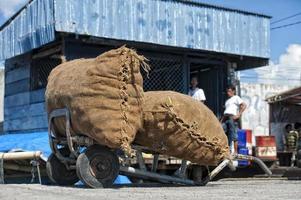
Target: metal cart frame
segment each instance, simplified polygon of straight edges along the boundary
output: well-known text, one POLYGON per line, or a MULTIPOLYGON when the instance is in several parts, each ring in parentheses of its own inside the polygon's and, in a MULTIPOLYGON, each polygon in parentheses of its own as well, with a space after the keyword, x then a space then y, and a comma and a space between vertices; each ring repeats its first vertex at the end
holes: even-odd
MULTIPOLYGON (((48 127, 49 141, 51 149, 53 153, 60 162, 64 164, 67 170, 75 170, 77 169, 76 165, 77 159, 81 153, 80 150, 81 147, 90 147, 96 143, 91 138, 77 133, 74 137, 71 133, 72 128, 71 123, 71 117, 70 113, 68 109, 64 108, 65 109, 57 109, 52 111, 49 116, 48 127), (54 119, 60 117, 64 117, 66 122, 65 126, 65 136, 58 135, 55 130, 53 123, 54 119), (61 146, 67 147, 70 152, 68 156, 64 155, 60 150, 61 146)), ((184 185, 205 185, 227 166, 233 171, 236 169, 233 165, 232 160, 228 159, 223 160, 220 164, 203 179, 197 182, 193 180, 186 178, 185 176, 187 169, 187 162, 183 160, 179 169, 175 173, 174 175, 170 175, 160 174, 155 171, 157 171, 159 154, 157 153, 153 153, 153 158, 151 170, 147 170, 142 154, 142 152, 149 151, 147 148, 141 146, 133 145, 132 147, 136 152, 136 156, 139 168, 139 169, 129 166, 125 164, 120 164, 119 169, 119 174, 128 175, 126 176, 138 178, 144 180, 151 180, 156 182, 177 184, 184 185)), ((233 159, 247 160, 251 160, 258 163, 268 175, 272 175, 271 174, 270 170, 264 165, 262 161, 252 156, 236 155, 233 159)), ((81 180, 83 175, 77 174, 81 180)), ((90 187, 94 187, 93 185, 89 185, 90 187)))

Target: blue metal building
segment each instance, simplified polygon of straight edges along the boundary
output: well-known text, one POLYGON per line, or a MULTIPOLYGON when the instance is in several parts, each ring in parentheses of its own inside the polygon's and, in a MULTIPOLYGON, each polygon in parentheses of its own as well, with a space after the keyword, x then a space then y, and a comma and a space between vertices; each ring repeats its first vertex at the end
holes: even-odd
POLYGON ((138 52, 147 56, 153 69, 150 75, 150 79, 146 79, 144 84, 145 90, 174 90, 185 93, 188 89, 190 76, 195 75, 199 76, 201 86, 205 91, 207 98, 207 104, 218 116, 221 112, 225 97, 223 92, 227 84, 233 80, 233 71, 266 65, 269 58, 270 17, 264 15, 199 3, 198 0, 65 0, 32 0, 19 11, 0 28, 0 59, 5 59, 5 104, 4 129, 6 133, 38 131, 47 129, 47 119, 44 106, 44 93, 48 75, 53 68, 62 62, 83 57, 94 57, 105 51, 125 44, 138 50, 138 52))

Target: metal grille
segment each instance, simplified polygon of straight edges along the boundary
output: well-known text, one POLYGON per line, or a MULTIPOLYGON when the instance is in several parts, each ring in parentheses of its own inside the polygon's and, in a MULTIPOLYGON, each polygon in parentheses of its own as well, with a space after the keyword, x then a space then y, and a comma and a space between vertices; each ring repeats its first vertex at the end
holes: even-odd
POLYGON ((147 74, 143 73, 144 83, 144 90, 146 91, 165 90, 171 90, 180 92, 184 92, 185 91, 184 78, 185 74, 183 72, 183 62, 181 58, 182 57, 172 57, 166 58, 163 54, 162 57, 158 58, 159 57, 153 57, 149 56, 148 59, 150 60, 149 63, 151 67, 151 70, 149 74, 149 78, 148 79, 146 75, 147 74))
POLYGON ((34 59, 31 64, 31 90, 35 90, 45 88, 47 84, 48 77, 52 69, 56 67, 57 65, 61 64, 61 59, 47 58, 43 58, 39 59, 34 59))

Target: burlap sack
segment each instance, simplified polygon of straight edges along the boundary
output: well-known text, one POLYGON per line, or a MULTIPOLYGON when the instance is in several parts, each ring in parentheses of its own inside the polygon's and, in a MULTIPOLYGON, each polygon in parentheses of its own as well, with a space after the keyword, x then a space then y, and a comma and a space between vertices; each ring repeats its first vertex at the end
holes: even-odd
POLYGON ((186 95, 169 91, 159 91, 155 92, 148 92, 144 93, 144 129, 136 135, 135 143, 147 147, 153 151, 183 159, 202 165, 216 165, 225 158, 229 158, 229 150, 227 138, 220 123, 211 110, 206 107, 203 103, 197 101, 186 95))
MULTIPOLYGON (((133 140, 138 129, 142 127, 143 82, 140 70, 141 65, 148 73, 149 68, 143 56, 139 56, 135 51, 124 47, 118 49, 109 51, 93 59, 79 59, 64 63, 56 67, 50 74, 45 96, 48 113, 57 108, 68 108, 71 113, 71 121, 73 130, 73 134, 82 134, 90 137, 100 144, 113 148, 122 148, 126 153, 130 153, 130 144, 133 140)), ((59 119, 54 121, 54 126, 57 132, 65 134, 65 123, 63 119, 59 119)))

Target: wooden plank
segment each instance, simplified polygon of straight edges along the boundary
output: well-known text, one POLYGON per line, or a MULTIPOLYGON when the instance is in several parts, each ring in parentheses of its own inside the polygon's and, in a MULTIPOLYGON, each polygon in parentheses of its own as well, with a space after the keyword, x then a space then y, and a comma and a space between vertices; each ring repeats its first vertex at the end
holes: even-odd
POLYGON ((21 118, 32 117, 42 115, 46 115, 45 104, 44 102, 40 103, 18 106, 14 107, 4 108, 4 118, 5 120, 9 120, 21 118))
POLYGON ((6 96, 4 99, 4 105, 6 108, 11 107, 13 107, 23 105, 28 105, 30 102, 30 92, 22 92, 24 93, 14 94, 16 95, 6 96))
POLYGON ((22 134, 26 133, 41 132, 47 132, 48 130, 48 128, 46 127, 42 128, 34 129, 21 130, 7 131, 3 133, 6 134, 22 134))
POLYGON ((67 41, 66 40, 65 49, 65 55, 67 60, 71 60, 81 58, 94 58, 103 53, 106 51, 110 50, 114 47, 105 46, 103 46, 97 45, 99 46, 88 44, 82 43, 78 41, 73 42, 67 41))
POLYGON ((29 79, 25 79, 10 83, 6 84, 5 85, 5 96, 13 95, 16 94, 29 91, 30 89, 30 79, 28 78, 29 79))
POLYGON ((45 57, 50 56, 54 54, 58 54, 60 55, 62 50, 62 46, 60 44, 59 46, 55 46, 48 49, 44 49, 37 53, 35 53, 32 57, 32 59, 42 58, 45 57))
POLYGON ((4 102, 4 106, 7 107, 14 107, 23 105, 27 105, 35 103, 40 103, 45 101, 45 89, 39 89, 41 90, 37 90, 28 92, 24 92, 8 96, 5 97, 4 102))
POLYGON ((14 69, 16 70, 8 71, 5 75, 5 84, 13 83, 14 82, 24 79, 30 78, 30 66, 29 64, 25 66, 20 68, 14 69))
POLYGON ((44 102, 45 100, 45 88, 37 90, 31 92, 30 95, 30 101, 31 105, 33 103, 44 102))
POLYGON ((14 57, 6 60, 5 63, 5 71, 8 72, 16 69, 25 67, 26 66, 30 66, 31 58, 31 52, 27 53, 17 56, 14 57))
POLYGON ((4 132, 21 131, 31 130, 36 129, 46 129, 47 127, 47 116, 45 115, 41 115, 37 116, 31 117, 18 118, 20 119, 6 120, 4 122, 4 132))

